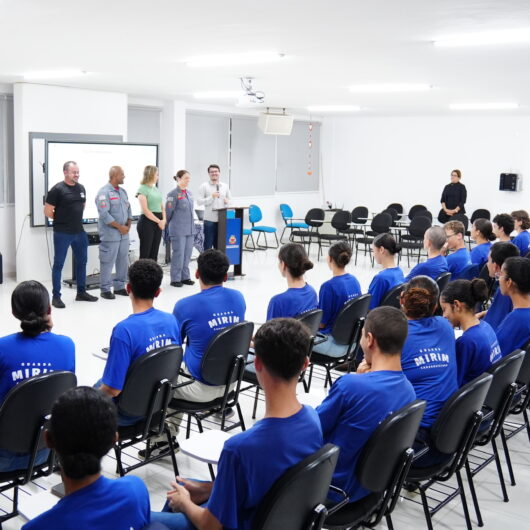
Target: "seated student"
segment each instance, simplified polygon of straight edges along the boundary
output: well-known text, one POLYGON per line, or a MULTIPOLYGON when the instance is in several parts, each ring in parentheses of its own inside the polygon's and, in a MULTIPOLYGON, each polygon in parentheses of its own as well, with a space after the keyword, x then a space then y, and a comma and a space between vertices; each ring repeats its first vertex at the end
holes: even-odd
POLYGON ((391 289, 405 281, 402 270, 395 264, 395 255, 401 251, 401 245, 399 245, 391 234, 386 233, 376 236, 372 244, 372 249, 375 261, 384 268, 372 279, 367 292, 371 294, 370 309, 378 307, 386 295, 391 289))
POLYGON ((511 215, 514 220, 514 225, 518 235, 511 241, 519 248, 521 257, 525 257, 530 250, 530 233, 527 231, 530 227, 530 219, 528 213, 524 210, 512 211, 511 215))
POLYGON ((425 250, 427 250, 428 258, 425 262, 418 263, 411 271, 405 279, 407 282, 415 276, 424 275, 428 276, 435 280, 443 273, 448 272, 446 257, 441 253, 447 240, 444 229, 439 226, 433 226, 425 232, 423 244, 425 250))
POLYGON ((496 287, 495 293, 491 305, 488 310, 477 313, 477 318, 482 318, 496 331, 498 326, 508 313, 512 311, 513 307, 511 299, 508 295, 503 295, 498 287, 498 279, 501 273, 501 268, 505 260, 510 257, 515 257, 519 256, 519 251, 517 247, 509 242, 497 242, 492 245, 488 256, 487 267, 490 278, 495 278, 496 287))
POLYGON ((503 320, 499 325, 497 329, 497 336, 501 349, 502 356, 508 355, 516 349, 523 348, 530 339, 530 260, 522 257, 512 257, 505 260, 499 278, 499 286, 502 294, 510 297, 513 305, 513 309, 503 320))
POLYGON ((454 331, 448 321, 440 316, 432 316, 437 306, 439 290, 437 284, 432 279, 425 276, 419 276, 409 281, 401 295, 401 304, 409 325, 409 333, 402 352, 401 361, 403 371, 414 387, 418 399, 423 399, 427 401, 425 412, 420 425, 423 430, 422 436, 427 436, 430 428, 435 421, 446 400, 458 389, 454 331))
POLYGON ((492 364, 501 359, 501 351, 494 331, 486 321, 480 321, 474 313, 474 309, 477 303, 485 301, 488 294, 488 289, 484 280, 475 278, 471 281, 467 280, 457 280, 449 283, 442 293, 440 299, 444 317, 455 327, 460 327, 464 332, 456 341, 457 380, 460 387, 471 381, 489 369, 492 364))
POLYGON ((510 215, 506 213, 496 215, 492 221, 493 234, 494 233, 500 242, 510 242, 511 238, 510 236, 514 229, 514 219, 510 215))
POLYGON ((65 495, 55 506, 24 525, 25 530, 47 530, 51 529, 72 530, 83 530, 124 528, 138 530, 150 523, 150 507, 148 491, 140 478, 130 475, 113 480, 105 477, 101 474, 101 460, 113 446, 117 438, 116 409, 110 399, 94 388, 86 387, 78 387, 69 390, 59 397, 53 407, 49 429, 45 431, 45 439, 48 447, 55 449, 61 469, 61 475, 64 486, 65 495))
POLYGON ((400 360, 402 347, 407 336, 408 328, 407 320, 401 311, 392 307, 381 307, 375 309, 368 314, 362 333, 361 346, 364 353, 364 360, 359 367, 356 374, 347 374, 337 379, 331 387, 328 395, 317 409, 321 424, 325 443, 332 443, 340 447, 340 453, 333 477, 332 484, 344 490, 350 498, 350 502, 355 501, 369 494, 358 482, 355 472, 358 458, 365 444, 378 425, 389 415, 415 399, 415 393, 411 384, 402 372, 400 360))
MULTIPOLYGON (((139 259, 129 267, 128 275, 129 279, 126 288, 132 303, 133 313, 115 326, 112 332, 108 357, 101 382, 96 384, 101 391, 114 398, 121 394, 129 367, 138 358, 154 349, 172 344, 181 344, 179 329, 174 317, 168 313, 153 308, 153 300, 159 295, 163 274, 162 268, 151 259, 139 259)), ((120 415, 118 420, 120 425, 128 425, 136 422, 139 418, 132 418, 120 415)))
MULTIPOLYGON (((68 337, 52 333, 53 323, 51 317, 51 309, 48 291, 42 284, 36 281, 23 281, 14 290, 11 297, 12 314, 19 320, 22 331, 0 338, 0 407, 11 388, 23 381, 32 377, 54 371, 68 371, 75 372, 75 347, 73 341, 68 337)), ((21 455, 0 449, 0 471, 7 471, 25 468, 29 461, 29 455, 21 455)), ((42 464, 47 458, 49 453, 47 449, 42 449, 37 456, 36 465, 42 464)))
POLYGON ((488 257, 488 254, 492 244, 496 237, 493 233, 492 225, 490 221, 485 219, 476 219, 473 223, 470 232, 471 237, 476 244, 476 246, 472 249, 470 254, 472 263, 477 264, 480 270, 487 261, 488 257))
POLYGON ((297 320, 281 318, 269 321, 260 327, 254 338, 256 358, 255 362, 258 381, 265 394, 265 416, 251 428, 235 435, 225 442, 219 461, 217 477, 214 482, 197 482, 177 477, 162 513, 151 513, 151 520, 163 523, 171 529, 205 528, 212 529, 251 529, 256 509, 262 499, 277 479, 288 469, 319 449, 323 444, 320 423, 316 412, 310 407, 301 405, 296 398, 296 389, 299 375, 308 365, 307 353, 310 339, 307 328, 297 320))
POLYGON ((273 296, 269 303, 267 311, 267 320, 282 317, 294 317, 305 312, 318 308, 318 302, 316 292, 304 279, 305 272, 313 268, 313 264, 309 259, 305 249, 301 244, 295 243, 289 243, 282 246, 279 251, 278 256, 279 261, 278 266, 281 274, 287 281, 288 289, 283 293, 273 296))
POLYGON ((452 275, 451 280, 459 279, 460 274, 471 264, 471 259, 470 254, 465 244, 464 238, 465 232, 465 228, 462 222, 458 221, 450 221, 444 224, 444 228, 447 239, 447 249, 453 252, 447 255, 446 260, 447 260, 448 268, 452 275))
POLYGON ((361 295, 361 287, 356 277, 346 272, 345 268, 351 260, 352 254, 351 247, 345 242, 338 242, 331 246, 328 251, 327 263, 333 274, 332 278, 321 285, 319 296, 319 308, 323 310, 323 315, 320 327, 322 333, 329 334, 331 331, 336 318, 346 302, 361 295))

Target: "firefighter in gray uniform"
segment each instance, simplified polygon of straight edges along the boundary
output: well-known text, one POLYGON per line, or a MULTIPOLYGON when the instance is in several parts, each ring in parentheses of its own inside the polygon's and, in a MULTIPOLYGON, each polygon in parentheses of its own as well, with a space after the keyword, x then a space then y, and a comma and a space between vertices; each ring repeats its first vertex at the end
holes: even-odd
POLYGON ((101 297, 107 299, 114 299, 116 294, 128 296, 125 286, 127 279, 129 243, 129 232, 132 221, 132 214, 127 192, 119 186, 123 183, 125 177, 123 169, 119 166, 112 166, 109 171, 109 182, 98 191, 96 199, 96 205, 99 213, 98 230, 100 238, 99 252, 100 262, 100 279, 101 297), (114 282, 114 293, 112 289, 112 270, 115 265, 116 271, 114 282))
POLYGON ((171 279, 170 285, 176 287, 182 287, 183 284, 192 285, 196 283, 190 279, 189 263, 193 249, 194 233, 194 203, 193 198, 188 189, 190 178, 190 174, 185 170, 179 170, 174 178, 177 182, 177 187, 168 193, 166 203, 166 215, 168 230, 172 248, 171 265, 170 275, 171 279))

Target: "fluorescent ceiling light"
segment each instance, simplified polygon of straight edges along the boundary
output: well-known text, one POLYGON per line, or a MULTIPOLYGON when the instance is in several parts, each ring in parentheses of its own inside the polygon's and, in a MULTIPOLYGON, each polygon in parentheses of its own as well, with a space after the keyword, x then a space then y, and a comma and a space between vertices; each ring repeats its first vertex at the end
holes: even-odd
POLYGON ((82 76, 88 74, 88 72, 83 70, 43 70, 41 71, 35 71, 27 72, 23 74, 24 79, 58 79, 76 77, 82 76))
POLYGON ((477 46, 483 45, 506 44, 525 43, 530 42, 530 28, 519 28, 521 29, 503 30, 448 36, 433 41, 433 44, 438 47, 454 47, 477 46))
POLYGON ((253 64, 272 62, 279 60, 284 57, 284 54, 273 52, 245 52, 247 53, 224 54, 209 55, 193 57, 186 61, 187 66, 199 68, 202 67, 212 67, 238 65, 253 64))
POLYGON ((516 109, 520 106, 516 103, 505 102, 495 103, 466 103, 450 104, 449 107, 452 110, 509 110, 516 109))
POLYGON ((360 106, 352 105, 312 105, 307 107, 307 110, 311 112, 357 112, 361 110, 360 106))
POLYGON ((385 93, 408 92, 426 91, 427 90, 432 89, 432 85, 426 84, 395 83, 394 83, 385 83, 381 84, 364 84, 354 85, 349 87, 350 92, 357 93, 385 93))
POLYGON ((227 90, 225 91, 207 91, 197 92, 192 95, 196 99, 236 99, 240 97, 244 94, 242 91, 227 90))

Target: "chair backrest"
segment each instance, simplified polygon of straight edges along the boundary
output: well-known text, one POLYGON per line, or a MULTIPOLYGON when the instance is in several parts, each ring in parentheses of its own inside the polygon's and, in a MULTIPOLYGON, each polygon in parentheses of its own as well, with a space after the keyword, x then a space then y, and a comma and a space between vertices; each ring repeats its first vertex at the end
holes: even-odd
POLYGON ((391 208, 397 211, 399 215, 403 214, 404 209, 402 204, 398 203, 390 203, 392 204, 388 205, 387 209, 389 209, 391 208))
POLYGON ((371 294, 365 294, 347 302, 340 311, 336 319, 332 329, 331 334, 335 342, 341 345, 348 345, 355 337, 356 327, 359 326, 360 321, 366 317, 370 303, 371 298, 371 294))
POLYGON ((301 314, 296 316, 295 318, 306 325, 310 331, 311 335, 315 336, 318 332, 320 327, 321 320, 324 312, 320 309, 315 309, 301 314))
MULTIPOLYGON (((162 407, 162 401, 153 404, 152 400, 154 393, 161 381, 166 380, 175 383, 180 369, 183 355, 182 348, 178 345, 174 344, 154 349, 136 359, 128 369, 123 389, 119 396, 117 403, 118 410, 127 415, 137 417, 146 417, 152 405, 156 412, 162 407)), ((159 396, 161 400, 165 396, 159 396)))
POLYGON ((352 222, 359 224, 366 224, 369 212, 367 207, 363 206, 359 206, 354 208, 351 213, 351 218, 352 222))
POLYGON ((491 215, 489 210, 485 209, 476 209, 472 214, 470 220, 471 223, 478 219, 485 219, 489 220, 491 219, 491 215))
MULTIPOLYGON (((201 376, 208 384, 218 386, 227 384, 233 365, 234 360, 237 356, 241 356, 246 359, 249 349, 254 327, 254 323, 245 321, 228 326, 217 333, 211 340, 203 356, 201 363, 201 376)), ((235 382, 237 374, 231 374, 234 376, 230 382, 231 383, 235 382)))
POLYGON ((433 217, 431 212, 425 209, 420 209, 422 210, 416 210, 409 219, 412 221, 414 219, 419 216, 428 218, 431 222, 433 217))
POLYGON ((398 309, 401 307, 400 302, 400 296, 406 284, 405 283, 401 283, 390 290, 384 297, 379 306, 389 306, 394 307, 398 309))
POLYGON ((39 432, 44 423, 44 418, 51 413, 52 406, 58 397, 68 390, 76 386, 77 382, 75 374, 65 371, 57 371, 35 376, 21 382, 9 391, 0 407, 0 450, 4 450, 22 454, 30 454, 38 438, 39 432))
POLYGON ((367 441, 359 457, 356 472, 357 477, 362 486, 372 492, 382 492, 388 488, 396 472, 396 468, 405 452, 412 448, 427 402, 423 400, 416 400, 391 414, 380 424, 367 441))
MULTIPOLYGON (((411 236, 418 239, 422 239, 425 233, 432 225, 432 220, 422 215, 415 215, 408 227, 408 231, 411 236)), ((421 214, 425 213, 422 210, 420 213, 421 214)))
POLYGON ((517 383, 525 385, 530 392, 530 340, 524 347, 523 349, 525 352, 524 358, 518 375, 516 379, 517 383))
POLYGON ((418 204, 411 207, 408 214, 409 219, 412 219, 416 211, 423 210, 427 210, 427 208, 423 205, 418 204))
POLYGON ((457 213, 457 214, 452 215, 449 219, 449 221, 459 221, 463 223, 466 232, 468 229, 469 225, 469 221, 468 217, 464 214, 457 213))
POLYGON ((393 222, 391 215, 383 212, 376 215, 373 219, 371 223, 371 230, 376 233, 379 234, 388 232, 393 222))
POLYGON ((313 528, 318 528, 322 526, 314 526, 312 519, 318 517, 315 508, 325 502, 339 453, 339 448, 331 444, 326 444, 319 450, 285 472, 273 485, 261 501, 257 508, 253 524, 253 530, 272 530, 283 529, 298 530, 313 528))
POLYGON ((312 227, 318 228, 322 226, 325 217, 325 213, 323 209, 319 208, 311 208, 307 213, 305 217, 305 223, 312 227))
POLYGON ((262 214, 261 210, 257 205, 251 204, 249 207, 249 220, 252 225, 262 220, 262 214))
POLYGON ((284 203, 280 204, 280 212, 283 220, 286 222, 292 218, 293 217, 293 213, 292 208, 287 204, 284 203))
POLYGON ((490 374, 485 373, 463 386, 451 395, 444 405, 431 429, 431 437, 437 449, 441 452, 447 454, 455 453, 462 444, 464 440, 463 439, 475 414, 481 411, 493 378, 490 374))
POLYGON ((435 280, 439 288, 439 292, 441 293, 445 288, 451 279, 452 274, 450 273, 452 272, 445 272, 441 274, 435 280))
POLYGON ((351 216, 350 211, 340 210, 333 215, 331 222, 332 227, 339 231, 344 231, 350 228, 351 216))

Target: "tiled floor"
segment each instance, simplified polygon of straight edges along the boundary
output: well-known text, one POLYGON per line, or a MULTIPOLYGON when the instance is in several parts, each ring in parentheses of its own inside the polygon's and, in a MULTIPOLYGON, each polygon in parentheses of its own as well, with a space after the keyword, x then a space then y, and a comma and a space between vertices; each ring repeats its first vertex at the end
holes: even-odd
MULTIPOLYGON (((130 314, 130 303, 127 298, 119 297, 115 300, 100 300, 94 304, 74 301, 75 291, 65 288, 63 296, 67 309, 53 311, 54 331, 72 337, 76 344, 77 375, 79 384, 92 385, 101 376, 104 366, 104 361, 94 356, 108 341, 113 325, 130 314)), ((493 464, 477 477, 478 492, 486 528, 498 529, 505 527, 530 528, 527 490, 530 486, 530 444, 525 433, 521 433, 509 442, 518 483, 516 487, 508 486, 510 502, 505 504, 502 500, 497 475, 493 464)), ((227 286, 241 290, 247 301, 247 318, 256 322, 264 322, 267 304, 271 296, 285 289, 285 284, 277 269, 276 251, 270 250, 266 252, 244 253, 244 278, 230 281, 227 286)), ((150 492, 152 509, 161 509, 169 482, 173 478, 170 459, 143 467, 133 473, 144 480, 150 492)), ((426 528, 421 506, 403 499, 398 505, 393 517, 396 528, 426 528)), ((11 316, 10 297, 15 282, 8 281, 0 286, 0 308, 4 317, 0 322, 0 335, 18 331, 18 321, 11 316)), ((169 274, 165 275, 161 296, 156 300, 156 307, 170 312, 178 298, 198 292, 198 285, 179 289, 169 286, 169 274)), ((457 529, 465 527, 460 502, 456 500, 434 517, 435 528, 457 529)), ((207 479, 209 475, 207 466, 178 453, 177 460, 182 475, 207 479)), ((307 273, 306 278, 317 290, 322 282, 329 278, 330 274, 324 259, 316 262, 316 254, 311 254, 315 261, 315 268, 307 273)), ((350 271, 357 276, 365 291, 370 281, 376 271, 371 267, 368 259, 360 256, 357 267, 352 266, 350 271)), ((56 475, 27 485, 21 491, 21 501, 61 481, 56 475)), ((300 385, 300 398, 309 404, 319 403, 324 396, 323 379, 315 379, 309 396, 303 394, 303 390, 300 385)), ((253 391, 242 395, 241 402, 247 426, 252 424, 251 416, 253 400, 253 391)), ((113 454, 104 459, 104 471, 107 476, 114 477, 115 463, 113 454)), ((5 530, 18 529, 25 522, 21 516, 4 524, 5 530)), ((136 459, 136 451, 129 449, 126 453, 126 462, 136 459)), ((0 494, 0 508, 8 508, 8 498, 0 494)), ((258 419, 263 412, 263 404, 261 400, 258 407, 258 419)), ((217 428, 213 423, 206 423, 206 427, 217 428)), ((414 500, 419 496, 411 495, 414 500)))

